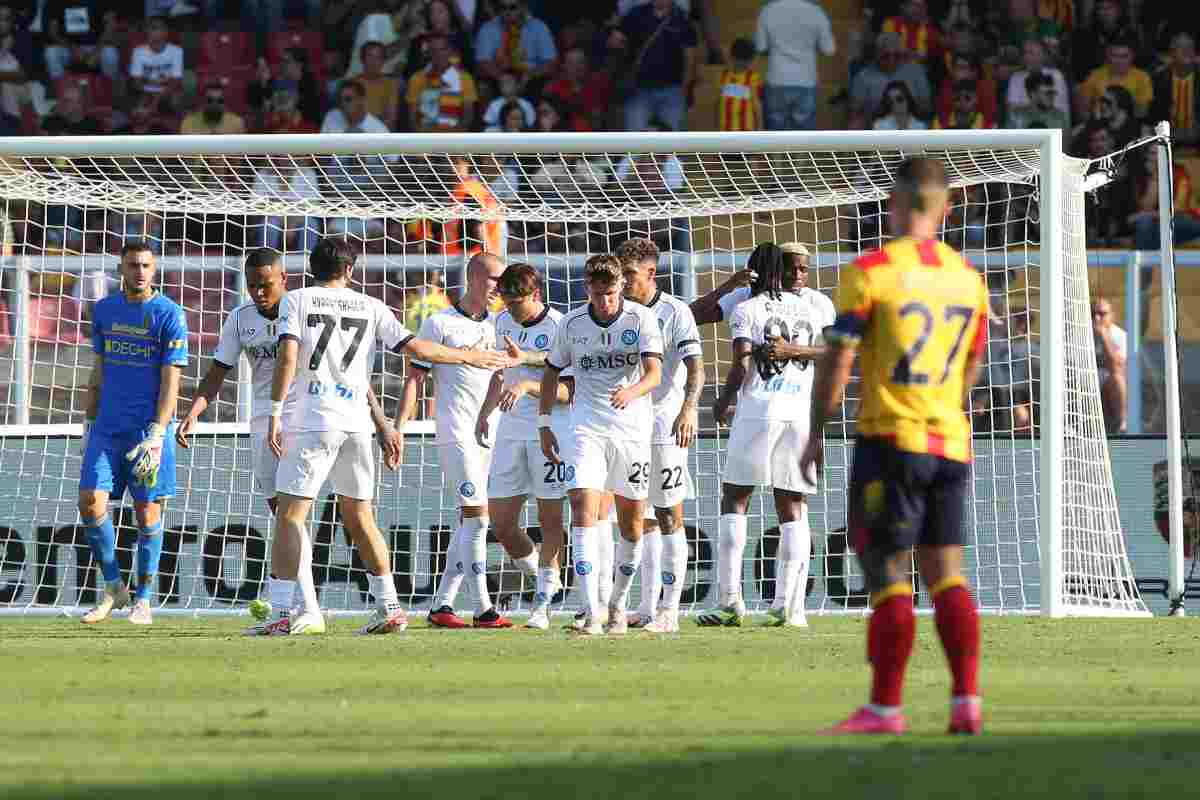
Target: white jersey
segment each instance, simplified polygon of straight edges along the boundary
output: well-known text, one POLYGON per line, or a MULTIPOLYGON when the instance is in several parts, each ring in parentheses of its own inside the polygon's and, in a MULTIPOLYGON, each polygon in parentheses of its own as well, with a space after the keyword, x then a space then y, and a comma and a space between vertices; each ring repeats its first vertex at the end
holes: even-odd
POLYGON ((590 303, 565 315, 560 322, 547 364, 561 370, 570 369, 575 379, 575 393, 570 415, 570 427, 574 434, 587 434, 594 437, 648 443, 653 424, 653 405, 649 394, 639 397, 623 410, 614 409, 609 401, 613 391, 637 383, 643 376, 641 361, 643 355, 663 356, 662 336, 655 315, 646 307, 624 299, 617 314, 610 322, 600 323, 595 320, 590 303))
MULTIPOLYGON (((785 292, 778 301, 764 293, 743 302, 736 307, 730 321, 732 340, 746 339, 756 346, 763 344, 767 336, 778 337, 796 344, 808 346, 822 343, 822 329, 832 324, 836 316, 833 304, 825 295, 813 290, 804 290, 799 294, 785 292)), ((807 422, 810 417, 814 369, 812 362, 788 361, 778 365, 783 371, 765 375, 760 372, 758 359, 753 359, 749 375, 739 392, 734 424, 741 420, 755 420, 807 422)))
MULTIPOLYGON (((485 400, 493 371, 460 364, 433 364, 413 360, 413 366, 430 372, 434 381, 436 443, 440 445, 466 443, 476 447, 475 431, 477 415, 485 400)), ((454 304, 426 318, 417 334, 419 338, 435 342, 452 348, 486 350, 495 349, 496 341, 494 315, 488 312, 481 317, 472 317, 454 304)))
MULTIPOLYGON (((244 303, 234 308, 227 317, 222 327, 214 358, 215 362, 228 370, 236 366, 240 357, 244 353, 250 365, 252 393, 250 431, 256 434, 265 434, 268 429, 271 406, 271 391, 276 361, 279 334, 282 330, 283 316, 286 312, 282 299, 275 319, 264 318, 252 302, 244 303)), ((289 419, 295 409, 297 393, 294 382, 285 399, 283 419, 289 419)))
POLYGON ((339 431, 351 433, 370 433, 374 430, 367 398, 374 345, 378 342, 388 349, 399 349, 413 338, 413 334, 399 322, 392 311, 381 301, 350 289, 315 286, 289 291, 280 307, 280 338, 292 338, 300 343, 296 377, 296 404, 283 426, 290 432, 319 431, 339 431))
POLYGON ((669 444, 675 442, 671 430, 683 404, 687 369, 682 367, 682 362, 689 357, 701 358, 702 351, 698 329, 693 315, 688 305, 672 295, 658 291, 646 306, 656 315, 663 342, 662 380, 651 394, 654 410, 654 420, 651 444, 669 444))
POLYGON ((748 286, 738 287, 719 298, 718 303, 720 309, 722 313, 722 319, 727 322, 731 320, 734 309, 742 302, 749 299, 751 290, 748 286))
MULTIPOLYGON (((501 343, 508 336, 524 351, 549 352, 563 314, 547 305, 541 315, 525 323, 517 322, 507 310, 499 313, 495 319, 496 342, 501 343)), ((512 409, 501 416, 496 436, 496 441, 539 441, 537 421, 540 400, 529 393, 519 399, 512 409)), ((523 365, 505 370, 505 381, 541 381, 543 368, 523 365)), ((556 403, 551 410, 551 422, 556 433, 567 430, 567 406, 556 403)))

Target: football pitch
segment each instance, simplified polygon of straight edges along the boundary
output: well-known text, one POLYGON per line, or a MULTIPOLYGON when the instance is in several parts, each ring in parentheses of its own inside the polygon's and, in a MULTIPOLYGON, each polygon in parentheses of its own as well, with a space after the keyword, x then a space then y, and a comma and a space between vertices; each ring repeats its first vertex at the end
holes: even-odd
POLYGON ((326 637, 247 639, 238 635, 246 619, 184 619, 160 616, 151 629, 135 629, 119 618, 91 630, 70 619, 0 619, 0 710, 6 723, 0 750, 0 797, 185 800, 196 798, 676 798, 1020 798, 1188 796, 1200 786, 1200 624, 1193 620, 1048 620, 984 617, 985 735, 970 740, 945 736, 948 679, 931 619, 922 616, 906 694, 912 733, 902 738, 828 740, 812 735, 864 701, 863 618, 812 618, 809 631, 746 629, 699 630, 690 619, 678 636, 577 639, 562 631, 433 631, 418 620, 401 636, 353 637, 358 620, 335 618, 326 637))

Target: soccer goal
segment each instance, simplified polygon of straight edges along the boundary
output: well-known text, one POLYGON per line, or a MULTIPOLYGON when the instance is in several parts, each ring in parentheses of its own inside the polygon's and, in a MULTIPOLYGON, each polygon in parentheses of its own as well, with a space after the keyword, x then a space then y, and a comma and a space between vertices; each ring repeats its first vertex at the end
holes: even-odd
MULTIPOLYGON (((1090 317, 1083 192, 1085 163, 1062 156, 1058 131, 1009 131, 686 134, 384 135, 11 139, 0 142, 0 197, 3 201, 3 292, 0 309, 0 609, 22 613, 71 610, 93 603, 97 579, 76 510, 84 388, 92 362, 89 316, 96 299, 119 289, 117 253, 123 242, 144 237, 157 252, 160 289, 185 307, 191 336, 180 414, 208 366, 223 317, 245 297, 241 265, 246 251, 264 245, 285 251, 291 286, 303 285, 306 250, 317 235, 343 234, 362 247, 357 288, 383 299, 412 327, 460 286, 466 257, 483 246, 543 271, 547 301, 564 310, 585 300, 580 274, 584 260, 633 236, 650 236, 662 248, 661 287, 691 301, 731 276, 758 242, 804 242, 813 253, 809 285, 832 294, 843 266, 888 235, 883 204, 897 163, 913 152, 944 157, 955 188, 943 235, 986 275, 994 306, 983 382, 973 394, 974 480, 966 522, 966 566, 983 608, 998 613, 1145 615, 1126 554, 1106 446, 1090 317)), ((248 388, 244 363, 179 461, 179 494, 166 508, 167 529, 157 602, 166 610, 212 613, 242 609, 264 586, 272 522, 249 474, 248 388)), ((397 588, 412 608, 428 607, 457 515, 451 493, 445 492, 428 419, 409 424, 403 467, 396 473, 379 470, 377 517, 392 547, 397 588)), ((846 497, 857 407, 853 385, 839 418, 827 425, 823 489, 809 504, 815 542, 809 612, 860 612, 867 605, 860 574, 846 541, 846 497)), ((725 431, 707 410, 730 361, 728 329, 721 323, 702 328, 707 374, 701 438, 690 458, 697 497, 685 505, 691 553, 683 604, 693 610, 715 603, 715 554, 725 431)), ((366 575, 340 529, 333 500, 321 499, 314 510, 315 574, 323 607, 348 613, 368 608, 366 575)), ((743 580, 746 600, 760 610, 773 596, 777 529, 768 492, 755 497, 743 580)), ((534 591, 493 543, 489 568, 495 589, 519 612, 534 591)), ((406 366, 398 355, 377 353, 374 386, 390 416, 396 412, 406 366)), ((135 535, 131 508, 117 509, 119 557, 128 572, 135 535)), ((578 607, 570 588, 556 600, 559 611, 578 607)))

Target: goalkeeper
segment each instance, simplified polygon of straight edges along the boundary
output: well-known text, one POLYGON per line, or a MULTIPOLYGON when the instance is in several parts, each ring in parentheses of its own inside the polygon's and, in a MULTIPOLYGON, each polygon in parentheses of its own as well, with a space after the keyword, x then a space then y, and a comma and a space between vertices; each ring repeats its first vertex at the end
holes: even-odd
POLYGON ((123 284, 121 292, 102 299, 95 307, 93 326, 95 360, 87 392, 83 458, 79 489, 79 510, 93 556, 100 565, 105 585, 101 601, 81 618, 86 625, 105 621, 114 609, 127 606, 132 598, 121 576, 115 552, 116 536, 107 508, 110 498, 122 499, 127 486, 133 498, 139 532, 136 561, 137 586, 129 619, 134 624, 147 625, 152 622, 150 604, 162 546, 162 503, 175 492, 175 445, 170 433, 177 401, 182 368, 187 365, 187 333, 183 309, 154 290, 156 260, 147 243, 130 241, 122 249, 119 269, 123 284))

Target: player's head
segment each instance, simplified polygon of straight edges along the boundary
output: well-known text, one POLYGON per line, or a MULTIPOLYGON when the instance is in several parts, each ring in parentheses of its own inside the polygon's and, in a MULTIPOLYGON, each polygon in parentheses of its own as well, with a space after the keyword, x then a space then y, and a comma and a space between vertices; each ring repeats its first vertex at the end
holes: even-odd
POLYGON ((342 237, 328 237, 320 239, 309 254, 309 273, 318 282, 330 282, 349 278, 357 259, 357 254, 348 240, 342 237))
POLYGON ((120 269, 124 291, 127 295, 136 296, 148 295, 152 292, 153 282, 156 269, 156 262, 154 254, 148 243, 143 240, 131 240, 123 245, 120 255, 120 269))
POLYGON ((542 308, 540 276, 531 265, 524 263, 515 263, 509 265, 504 271, 497 282, 496 287, 498 294, 508 310, 517 322, 524 322, 540 313, 542 308))
POLYGON ((1091 308, 1091 313, 1093 324, 1098 324, 1105 326, 1111 322, 1112 316, 1112 307, 1108 298, 1103 295, 1097 295, 1092 299, 1091 308))
POLYGON ((598 315, 605 318, 615 315, 620 308, 624 281, 622 275, 621 261, 613 254, 598 254, 589 258, 585 265, 584 278, 590 304, 598 315))
POLYGON ((790 266, 790 259, 782 249, 773 242, 764 242, 755 247, 747 263, 747 268, 756 274, 751 286, 751 295, 756 296, 765 292, 773 298, 779 299, 784 291, 789 291, 794 280, 790 266))
POLYGON ((259 312, 267 312, 276 309, 286 290, 281 254, 273 249, 264 247, 254 249, 248 253, 244 265, 244 269, 247 291, 259 312))
POLYGON ((497 284, 506 269, 503 261, 496 255, 485 252, 481 252, 472 257, 467 264, 466 273, 466 293, 473 301, 488 305, 497 297, 497 284))
POLYGON ((735 65, 741 69, 745 69, 753 62, 756 52, 754 42, 748 38, 742 37, 735 40, 732 44, 730 52, 735 65))
POLYGON ((784 255, 786 263, 784 285, 789 291, 798 292, 807 286, 808 282, 811 255, 807 246, 799 242, 788 242, 779 246, 784 255))
POLYGON ((904 161, 897 170, 889 202, 889 211, 892 233, 897 236, 913 236, 919 238, 930 238, 934 237, 945 216, 948 202, 948 185, 944 164, 940 159, 927 157, 913 157, 904 161))
POLYGON ((647 303, 653 298, 657 289, 656 272, 660 251, 657 245, 648 238, 638 237, 627 240, 618 247, 615 253, 620 262, 624 286, 624 295, 630 299, 642 303, 647 303))

